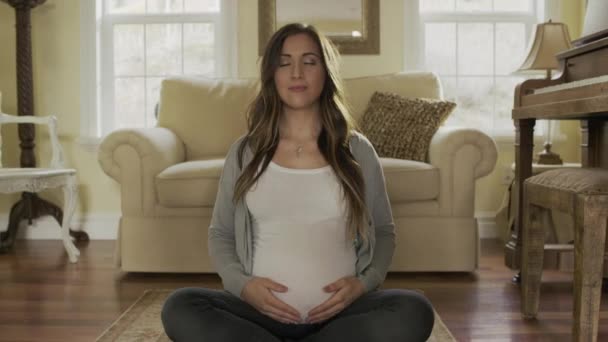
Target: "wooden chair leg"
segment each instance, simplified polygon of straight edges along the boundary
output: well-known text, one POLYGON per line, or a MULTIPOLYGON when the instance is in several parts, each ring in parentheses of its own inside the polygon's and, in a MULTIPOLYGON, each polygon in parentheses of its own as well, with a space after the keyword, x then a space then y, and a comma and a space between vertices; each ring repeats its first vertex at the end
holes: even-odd
POLYGON ((527 203, 523 206, 524 214, 522 256, 522 287, 521 285, 522 297, 521 310, 524 318, 528 319, 535 318, 538 312, 541 281, 544 253, 544 247, 545 235, 542 223, 542 216, 547 210, 541 207, 527 203))
POLYGON ((606 205, 600 201, 596 201, 597 197, 579 197, 576 207, 575 236, 575 267, 574 280, 573 341, 596 341, 597 337, 603 268, 603 259, 606 235, 606 223, 607 217, 599 215, 602 210, 598 205, 606 205))

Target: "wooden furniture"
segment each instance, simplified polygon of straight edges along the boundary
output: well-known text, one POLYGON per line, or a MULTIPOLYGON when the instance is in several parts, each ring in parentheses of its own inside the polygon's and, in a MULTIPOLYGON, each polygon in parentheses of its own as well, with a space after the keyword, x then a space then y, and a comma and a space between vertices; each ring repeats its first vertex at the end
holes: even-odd
POLYGON ((8 115, 0 111, 0 125, 11 123, 24 123, 44 125, 48 126, 52 152, 52 157, 49 168, 32 167, 22 168, 0 168, 0 193, 10 193, 25 192, 36 193, 43 190, 55 188, 62 188, 64 200, 63 213, 59 218, 62 228, 62 240, 70 261, 74 263, 78 260, 79 252, 73 243, 69 233, 69 226, 77 198, 77 192, 76 169, 64 168, 62 151, 57 134, 57 119, 52 116, 41 117, 8 115))
MULTIPOLYGON (((525 318, 535 318, 538 311, 540 285, 544 253, 545 231, 543 221, 549 214, 549 210, 554 209, 570 214, 575 222, 575 236, 574 243, 575 257, 574 280, 574 308, 573 341, 596 341, 597 337, 599 313, 608 212, 608 170, 596 168, 592 169, 580 169, 560 169, 545 172, 527 179, 525 183, 522 264, 522 313, 525 318)), ((555 248, 571 249, 571 245, 558 246, 555 248)))
MULTIPOLYGON (((537 24, 534 33, 531 45, 529 47, 527 56, 517 71, 525 72, 528 71, 544 71, 546 75, 546 79, 551 79, 551 71, 559 68, 559 63, 555 56, 559 52, 572 48, 568 27, 565 23, 554 22, 550 19, 546 22, 537 24)), ((548 120, 548 124, 546 138, 544 145, 544 150, 538 154, 538 164, 564 164, 558 153, 551 151, 552 142, 551 135, 552 120, 548 120)))
MULTIPOLYGON (((517 190, 513 181, 509 186, 503 200, 503 204, 497 214, 496 220, 498 225, 501 230, 499 234, 506 243, 513 228, 516 219, 519 215, 517 197, 517 190)), ((573 240, 571 223, 566 222, 562 222, 558 219, 564 216, 561 214, 556 213, 550 216, 550 229, 545 241, 548 244, 571 241, 573 240)), ((565 254, 552 251, 545 254, 544 263, 544 269, 558 269, 568 271, 573 269, 572 263, 573 257, 569 254, 565 254)), ((581 163, 545 164, 532 163, 531 176, 551 170, 565 168, 581 168, 581 163)), ((515 166, 515 162, 511 166, 512 177, 514 178, 515 166)))
MULTIPOLYGON (((512 114, 516 129, 515 156, 516 168, 515 172, 518 212, 522 214, 523 194, 523 181, 532 175, 533 130, 536 119, 572 120, 580 120, 582 133, 582 166, 608 168, 608 37, 598 35, 601 39, 578 45, 575 40, 575 47, 557 55, 560 62, 560 72, 557 78, 548 80, 544 79, 533 79, 525 81, 516 87, 514 108, 512 114)), ((519 269, 521 262, 521 247, 522 241, 520 233, 524 217, 518 215, 511 236, 505 247, 505 264, 512 269, 519 269)))
MULTIPOLYGON (((15 9, 16 23, 17 84, 18 116, 34 116, 33 76, 31 38, 31 10, 39 5, 43 4, 47 0, 1 0, 15 9)), ((0 234, 0 253, 9 251, 13 244, 20 222, 26 218, 31 225, 33 219, 50 214, 61 224, 63 215, 59 207, 37 196, 35 192, 26 191, 22 193, 21 199, 12 206, 9 216, 9 221, 7 231, 0 234)), ((34 153, 35 128, 31 123, 19 124, 19 133, 21 153, 20 166, 24 168, 31 168, 36 167, 36 161, 34 153)), ((85 241, 89 239, 87 233, 80 231, 69 231, 78 240, 85 241)))

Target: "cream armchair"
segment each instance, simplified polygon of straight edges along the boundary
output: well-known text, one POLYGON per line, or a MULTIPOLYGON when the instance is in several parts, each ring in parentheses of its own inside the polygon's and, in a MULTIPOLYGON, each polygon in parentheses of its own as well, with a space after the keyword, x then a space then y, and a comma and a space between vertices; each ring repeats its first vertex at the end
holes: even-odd
MULTIPOLYGON (((104 139, 99 149, 99 161, 104 171, 121 185, 121 215, 117 246, 117 262, 123 271, 152 272, 214 272, 207 251, 207 233, 225 155, 232 142, 245 132, 245 111, 256 90, 255 82, 247 80, 218 80, 183 78, 163 80, 157 128, 124 129, 113 132, 104 139)), ((429 163, 381 158, 396 226, 396 249, 390 271, 474 271, 478 265, 479 245, 477 222, 474 216, 475 180, 493 171, 498 152, 492 139, 477 129, 441 127, 433 138, 429 152, 429 163)), ((360 118, 374 91, 388 91, 410 97, 442 98, 442 90, 437 77, 431 73, 399 73, 395 74, 346 80, 346 90, 355 118, 360 118)))

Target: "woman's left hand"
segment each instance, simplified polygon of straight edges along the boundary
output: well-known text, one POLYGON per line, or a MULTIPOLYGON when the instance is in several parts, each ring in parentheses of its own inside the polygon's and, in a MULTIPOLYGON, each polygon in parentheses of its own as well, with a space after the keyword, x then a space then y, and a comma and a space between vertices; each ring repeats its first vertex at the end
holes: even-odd
POLYGON ((362 295, 365 291, 363 283, 357 278, 353 276, 349 276, 340 279, 322 288, 326 292, 335 292, 330 298, 318 306, 309 311, 306 323, 312 324, 329 319, 344 309, 362 295))

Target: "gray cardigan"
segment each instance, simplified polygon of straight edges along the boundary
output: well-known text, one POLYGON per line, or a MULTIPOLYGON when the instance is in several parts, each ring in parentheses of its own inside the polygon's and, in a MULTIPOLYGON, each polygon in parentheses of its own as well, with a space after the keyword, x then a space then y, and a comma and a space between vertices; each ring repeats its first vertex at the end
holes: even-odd
MULTIPOLYGON (((238 165, 238 148, 245 136, 238 139, 230 148, 226 157, 209 229, 208 242, 210 256, 214 267, 221 278, 225 289, 239 298, 243 287, 252 278, 253 248, 252 220, 244 199, 239 200, 235 205, 233 201, 234 186, 242 171, 238 165)), ((361 167, 365 185, 365 202, 372 221, 368 221, 368 232, 369 244, 360 243, 360 238, 355 245, 357 258, 356 265, 356 275, 363 283, 367 292, 375 289, 381 285, 385 278, 395 247, 394 223, 385 185, 384 175, 377 155, 370 142, 361 133, 355 133, 350 140, 350 150, 361 167)), ((251 161, 253 154, 248 145, 243 152, 243 167, 251 161)))

